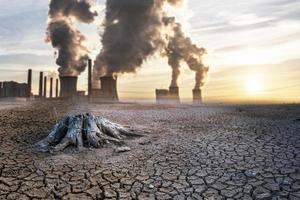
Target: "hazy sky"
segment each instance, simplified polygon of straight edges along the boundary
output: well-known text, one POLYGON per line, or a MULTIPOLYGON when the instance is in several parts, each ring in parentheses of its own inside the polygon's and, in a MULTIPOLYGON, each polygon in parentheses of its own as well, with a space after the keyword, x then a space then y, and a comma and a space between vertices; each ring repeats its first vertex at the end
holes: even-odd
MULTIPOLYGON (((300 1, 294 0, 214 0, 209 1, 195 0, 188 0, 186 6, 178 10, 172 10, 171 13, 177 16, 179 20, 183 22, 186 32, 196 44, 207 48, 209 53, 205 61, 210 65, 210 71, 207 83, 203 89, 204 96, 207 101, 255 101, 300 102, 300 1)), ((8 1, 0 0, 0 81, 13 79, 22 82, 26 81, 26 71, 30 66, 34 71, 34 92, 37 93, 38 74, 40 70, 47 72, 57 70, 52 47, 44 42, 47 17, 48 1, 26 0, 12 0, 8 1)), ((120 76, 118 85, 121 98, 154 99, 154 89, 159 88, 166 88, 170 85, 171 73, 171 68, 167 65, 167 61, 158 57, 153 57, 135 74, 131 74, 120 76)), ((88 44, 91 49, 91 55, 95 56, 100 50, 99 38, 98 34, 104 13, 103 1, 99 1, 100 15, 96 23, 89 26, 80 25, 80 29, 86 34, 89 39, 88 44)), ((194 73, 183 64, 179 83, 182 98, 187 99, 191 98, 191 91, 194 85, 194 73)), ((83 73, 80 79, 79 87, 86 90, 87 84, 86 73, 83 73)))

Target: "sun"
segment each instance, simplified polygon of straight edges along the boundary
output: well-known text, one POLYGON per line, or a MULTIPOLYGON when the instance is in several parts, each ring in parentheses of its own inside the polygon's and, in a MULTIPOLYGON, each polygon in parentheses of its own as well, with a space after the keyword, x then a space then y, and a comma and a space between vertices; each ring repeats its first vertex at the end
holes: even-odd
POLYGON ((247 79, 245 84, 247 92, 250 95, 261 95, 263 91, 263 85, 261 81, 258 77, 252 76, 254 77, 250 77, 247 79))

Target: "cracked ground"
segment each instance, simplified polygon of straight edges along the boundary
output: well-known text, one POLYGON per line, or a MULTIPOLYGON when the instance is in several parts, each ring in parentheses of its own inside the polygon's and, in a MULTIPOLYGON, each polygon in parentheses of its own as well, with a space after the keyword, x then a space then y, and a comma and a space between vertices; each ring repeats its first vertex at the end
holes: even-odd
POLYGON ((300 199, 300 107, 296 105, 264 106, 241 106, 207 105, 200 106, 184 105, 176 106, 136 104, 82 104, 68 105, 62 102, 53 101, 44 103, 35 103, 25 106, 8 110, 1 110, 0 121, 0 199, 135 199, 205 199, 209 200, 222 199, 300 199), (37 152, 31 145, 45 137, 50 128, 67 113, 92 112, 96 115, 100 115, 110 120, 132 128, 137 132, 142 133, 144 137, 125 141, 132 151, 122 153, 118 153, 110 146, 100 149, 88 149, 78 152, 71 147, 61 152, 54 154, 37 152))

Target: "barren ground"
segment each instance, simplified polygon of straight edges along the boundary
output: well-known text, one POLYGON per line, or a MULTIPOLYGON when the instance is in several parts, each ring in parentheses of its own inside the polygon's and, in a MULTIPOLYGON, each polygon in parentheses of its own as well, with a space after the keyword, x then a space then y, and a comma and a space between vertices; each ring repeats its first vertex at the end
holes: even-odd
POLYGON ((45 103, 33 104, 8 110, 0 110, 0 199, 209 199, 300 199, 300 105, 265 106, 220 106, 215 105, 197 106, 188 105, 174 106, 127 104, 108 104, 98 105, 94 104, 74 105, 54 101, 45 103), (146 136, 127 141, 132 150, 124 153, 117 153, 109 146, 102 149, 87 149, 79 153, 71 147, 58 154, 40 153, 33 149, 31 145, 46 136, 49 129, 66 113, 86 112, 91 111, 97 115, 101 115, 111 120, 130 127, 146 136))
POLYGON ((30 102, 25 100, 26 99, 14 99, 4 100, 0 99, 0 111, 4 109, 10 109, 18 107, 20 107, 30 104, 30 102))

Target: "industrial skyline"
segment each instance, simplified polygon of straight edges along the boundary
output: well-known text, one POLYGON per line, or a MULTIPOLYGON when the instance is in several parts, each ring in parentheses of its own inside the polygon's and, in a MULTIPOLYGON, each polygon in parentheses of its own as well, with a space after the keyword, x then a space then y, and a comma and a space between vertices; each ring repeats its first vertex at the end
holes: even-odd
MULTIPOLYGON (((300 102, 300 84, 299 79, 300 73, 299 36, 300 28, 297 12, 300 6, 299 2, 291 1, 268 0, 263 2, 255 1, 241 1, 237 5, 228 0, 226 4, 215 1, 199 3, 195 0, 190 0, 186 6, 178 11, 173 11, 184 23, 184 27, 192 38, 197 44, 207 47, 208 51, 207 61, 211 70, 208 81, 203 90, 205 101, 262 102, 300 102), (212 10, 216 14, 211 16, 212 10)), ((44 43, 45 33, 45 23, 47 16, 48 2, 38 2, 27 0, 10 4, 1 3, 1 13, 0 17, 3 24, 0 28, 1 43, 0 54, 0 80, 15 80, 19 82, 26 82, 26 69, 32 68, 34 75, 42 71, 46 73, 57 70, 52 48, 44 43)), ((155 88, 169 88, 171 69, 168 65, 166 59, 153 57, 135 74, 131 74, 119 76, 118 85, 120 99, 155 99, 155 88)), ((194 83, 194 73, 190 72, 187 67, 183 66, 179 82, 181 99, 191 99, 192 95, 191 91, 194 83)), ((94 59, 100 46, 98 32, 99 23, 95 23, 93 26, 80 25, 80 29, 85 33, 91 42, 87 43, 92 50, 90 55, 94 59)), ((87 91, 87 69, 79 79, 78 89, 87 91)), ((99 6, 100 13, 98 22, 104 17, 103 9, 105 1, 99 1, 99 6)), ((33 80, 33 92, 38 94, 38 80, 33 80)))

